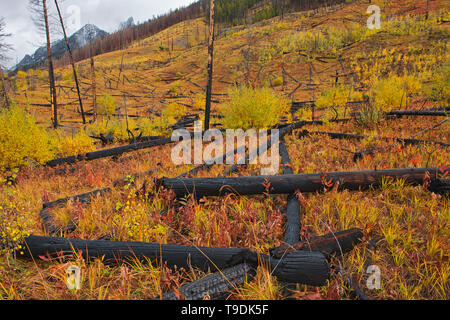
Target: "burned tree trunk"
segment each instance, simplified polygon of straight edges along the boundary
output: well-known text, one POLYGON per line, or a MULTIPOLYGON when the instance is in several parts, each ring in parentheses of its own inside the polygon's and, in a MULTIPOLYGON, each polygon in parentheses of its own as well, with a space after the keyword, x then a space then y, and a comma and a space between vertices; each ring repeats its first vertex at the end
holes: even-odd
POLYGON ((407 168, 403 169, 373 170, 348 172, 340 172, 291 175, 271 176, 234 177, 230 178, 223 177, 219 178, 163 178, 158 180, 158 183, 165 188, 173 190, 178 197, 184 197, 193 193, 198 199, 205 196, 222 196, 231 193, 244 196, 263 194, 267 192, 266 186, 270 194, 291 194, 298 190, 303 193, 319 192, 331 187, 338 183, 339 189, 356 190, 365 190, 371 187, 379 187, 385 178, 398 179, 405 179, 406 183, 415 185, 419 185, 423 183, 425 175, 428 172, 432 176, 436 176, 438 172, 438 168, 407 168))
POLYGON ((86 260, 88 257, 101 258, 107 263, 116 264, 128 260, 150 261, 156 263, 165 262, 169 268, 177 267, 188 270, 193 267, 205 271, 220 271, 226 268, 238 265, 243 263, 247 263, 254 267, 261 265, 267 267, 272 274, 283 281, 306 284, 314 286, 324 286, 329 277, 331 271, 324 255, 318 252, 296 251, 287 255, 281 259, 277 259, 255 253, 248 249, 234 248, 201 247, 146 243, 142 242, 121 242, 98 240, 87 240, 52 237, 30 236, 25 238, 23 246, 26 249, 18 253, 18 257, 27 258, 36 258, 40 256, 60 257, 65 256, 72 256, 76 253, 81 253, 86 260))
POLYGON ((226 299, 229 292, 242 285, 246 282, 250 282, 256 275, 256 271, 254 268, 243 263, 216 273, 209 275, 198 280, 187 284, 178 289, 182 296, 181 298, 174 292, 167 293, 162 296, 160 300, 178 300, 182 298, 185 300, 203 300, 207 298, 211 300, 221 300, 226 299))
POLYGON ((100 150, 87 153, 82 155, 66 157, 52 160, 45 164, 45 166, 53 167, 64 164, 72 164, 81 161, 90 161, 102 158, 121 155, 125 153, 153 147, 160 146, 168 144, 173 143, 171 137, 161 138, 163 139, 149 141, 145 142, 132 144, 104 150, 100 150))
POLYGON ((84 112, 79 83, 72 51, 70 47, 63 19, 60 10, 57 0, 55 0, 55 6, 56 6, 60 21, 63 32, 66 45, 69 54, 70 62, 72 66, 74 79, 77 91, 80 109, 82 117, 83 124, 86 124, 86 120, 84 112))
POLYGON ((47 0, 42 0, 43 10, 45 25, 47 44, 48 63, 49 67, 50 92, 51 101, 53 108, 53 125, 55 129, 58 127, 58 123, 57 100, 55 80, 54 73, 54 69, 52 56, 51 49, 51 43, 49 26, 49 22, 47 8, 47 0))
POLYGON ((94 59, 91 54, 90 62, 91 68, 92 89, 93 101, 93 107, 94 121, 96 120, 97 116, 97 108, 96 89, 96 81, 95 68, 94 59))
MULTIPOLYGON (((301 212, 301 206, 294 192, 289 194, 287 199, 286 218, 286 223, 285 242, 288 244, 293 244, 298 242, 299 240, 301 224, 300 220, 301 212)), ((284 139, 281 142, 280 147, 281 161, 283 165, 283 170, 284 174, 293 174, 293 172, 289 156, 284 139)))
POLYGON ((210 0, 210 30, 208 50, 208 81, 206 91, 206 98, 205 115, 204 130, 209 130, 210 124, 211 101, 212 97, 212 91, 213 69, 214 47, 214 37, 215 39, 214 30, 214 0, 210 0))
POLYGON ((0 64, 0 73, 2 84, 4 99, 5 101, 5 105, 8 109, 9 105, 9 101, 8 92, 7 90, 6 83, 3 72, 2 67, 0 64))
POLYGON ((327 257, 337 254, 343 254, 352 250, 355 245, 362 241, 363 235, 362 230, 355 228, 347 230, 313 238, 293 244, 286 244, 271 250, 271 256, 280 259, 284 256, 298 250, 316 251, 321 252, 327 257))

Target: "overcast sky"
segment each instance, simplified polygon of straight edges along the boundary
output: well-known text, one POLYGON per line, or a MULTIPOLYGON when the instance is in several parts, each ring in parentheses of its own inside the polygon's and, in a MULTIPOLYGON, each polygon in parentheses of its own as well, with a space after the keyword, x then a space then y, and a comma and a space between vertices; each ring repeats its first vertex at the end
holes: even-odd
MULTIPOLYGON (((108 32, 112 32, 117 30, 120 23, 126 20, 130 17, 134 18, 135 23, 146 21, 154 16, 166 13, 171 9, 175 9, 196 2, 193 0, 59 0, 60 6, 65 18, 67 24, 69 35, 78 30, 75 27, 81 27, 88 23, 94 24, 100 28, 108 32)), ((6 28, 6 32, 13 34, 7 42, 12 45, 14 50, 10 54, 11 60, 3 64, 9 67, 15 65, 16 61, 20 61, 26 54, 32 54, 39 46, 43 45, 45 40, 44 35, 39 33, 34 26, 28 7, 29 0, 0 0, 0 17, 5 17, 6 28)), ((62 37, 62 35, 53 35, 52 42, 62 37)), ((47 0, 50 6, 54 7, 54 0, 47 0)))

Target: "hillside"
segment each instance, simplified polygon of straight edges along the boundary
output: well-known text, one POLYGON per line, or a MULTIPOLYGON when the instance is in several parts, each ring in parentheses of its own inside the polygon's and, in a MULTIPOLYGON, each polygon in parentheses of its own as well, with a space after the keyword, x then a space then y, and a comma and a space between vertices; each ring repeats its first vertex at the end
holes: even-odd
MULTIPOLYGON (((20 258, 28 254, 23 242, 27 236, 60 236, 72 239, 100 240, 95 245, 107 247, 105 255, 115 258, 114 242, 139 241, 148 243, 200 247, 247 249, 280 262, 280 269, 259 257, 253 274, 245 282, 230 271, 231 288, 224 298, 239 300, 264 299, 333 300, 366 299, 449 299, 450 286, 448 181, 450 128, 448 120, 449 94, 449 1, 431 1, 426 19, 426 1, 370 1, 382 9, 382 27, 378 30, 367 29, 367 1, 352 1, 308 11, 289 12, 248 25, 222 24, 216 30, 213 88, 213 126, 226 129, 230 105, 242 103, 245 108, 236 122, 257 123, 252 117, 269 101, 266 94, 240 97, 235 87, 265 88, 289 107, 277 121, 285 132, 282 164, 271 183, 283 183, 283 174, 299 175, 317 188, 278 195, 267 180, 263 184, 265 191, 252 194, 240 178, 259 177, 263 165, 242 165, 230 173, 226 165, 203 166, 191 172, 195 165, 175 165, 171 159, 173 148, 168 142, 173 128, 192 127, 192 118, 204 119, 208 26, 203 17, 183 21, 123 49, 104 54, 76 63, 88 124, 83 126, 70 66, 56 69, 60 129, 51 131, 52 112, 49 100, 48 72, 34 69, 8 78, 11 101, 34 117, 42 131, 34 128, 36 145, 47 128, 52 142, 59 146, 46 155, 46 141, 38 145, 45 161, 22 157, 20 170, 7 162, 15 153, 0 147, 3 182, 0 193, 1 237, 5 249, 0 252, 0 297, 7 299, 161 299, 167 293, 176 298, 185 293, 183 286, 219 271, 200 267, 201 255, 178 269, 160 259, 107 264, 94 249, 88 260, 83 243, 67 251, 65 258, 40 254, 33 260, 20 258), (324 283, 306 276, 294 284, 282 277, 290 269, 282 264, 284 256, 306 255, 317 236, 328 235, 334 241, 336 233, 356 228, 363 234, 347 248, 339 248, 326 260, 331 272, 324 283), (53 167, 42 164, 52 159, 121 147, 130 149, 105 158, 63 161, 53 167), (198 182, 199 189, 208 183, 217 183, 217 194, 196 199, 185 195, 198 182), (67 268, 76 265, 82 272, 81 290, 67 290, 67 268), (285 240, 293 202, 297 204, 298 231, 295 227, 295 243, 285 240), (381 286, 375 290, 368 287, 369 265, 379 269, 381 286), (374 177, 390 169, 402 169, 395 179, 374 177), (246 196, 231 191, 228 183, 243 183, 246 196), (341 173, 355 172, 352 181, 332 177, 341 173), (115 139, 111 144, 101 145, 98 138, 101 134, 115 139), (399 116, 395 110, 412 111, 413 115, 399 116), (273 252, 285 244, 281 258, 273 252), (151 140, 131 140, 141 134, 151 140), (195 178, 221 178, 204 182, 195 178), (179 195, 173 185, 181 183, 179 195), (312 179, 302 174, 316 174, 312 179)), ((16 112, 0 135, 10 138, 20 112, 16 112)), ((19 153, 30 137, 20 133, 20 143, 10 145, 19 153)), ((238 267, 252 260, 245 255, 230 266, 238 267)), ((263 7, 256 6, 246 13, 255 16, 263 7)))

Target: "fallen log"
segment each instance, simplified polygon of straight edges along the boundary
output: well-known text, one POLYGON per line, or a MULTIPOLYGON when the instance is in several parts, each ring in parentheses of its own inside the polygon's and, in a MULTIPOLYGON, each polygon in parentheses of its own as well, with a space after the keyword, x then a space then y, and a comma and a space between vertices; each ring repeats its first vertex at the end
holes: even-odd
MULTIPOLYGON (((283 139, 285 135, 293 131, 294 130, 299 129, 311 122, 306 121, 300 121, 294 123, 282 125, 278 125, 277 129, 279 130, 279 139, 283 139)), ((270 137, 266 143, 257 147, 256 150, 252 150, 245 156, 244 162, 247 163, 252 158, 257 156, 259 149, 270 150, 272 146, 272 140, 270 137)), ((237 171, 240 165, 239 164, 235 164, 222 173, 222 176, 227 176, 232 173, 237 171)), ((272 132, 269 133, 272 134, 272 132)))
MULTIPOLYGON (((299 241, 300 233, 300 226, 301 206, 294 192, 288 195, 287 201, 286 214, 285 239, 284 237, 286 243, 291 244, 297 243, 299 241)), ((281 162, 283 165, 283 174, 293 174, 290 158, 284 141, 283 139, 280 144, 280 148, 281 162)))
POLYGON ((53 237, 31 236, 25 238, 23 246, 25 250, 17 252, 17 256, 22 258, 57 257, 69 257, 79 253, 86 259, 91 258, 102 258, 105 263, 117 264, 121 261, 130 260, 150 261, 156 264, 163 262, 170 268, 174 267, 188 269, 192 267, 208 272, 212 271, 220 271, 226 268, 245 263, 255 267, 259 265, 267 266, 273 275, 281 280, 315 286, 325 285, 330 273, 330 269, 324 255, 318 252, 296 251, 287 255, 281 259, 277 259, 255 253, 248 249, 234 248, 199 247, 164 244, 157 244, 141 242, 121 242, 98 240, 88 240, 53 237))
POLYGON ((90 161, 98 159, 103 158, 122 155, 122 154, 139 150, 173 143, 171 137, 167 137, 162 139, 149 141, 122 146, 104 150, 100 150, 76 156, 71 156, 52 160, 46 163, 45 166, 53 167, 64 164, 72 164, 81 161, 90 161))
POLYGON ((395 116, 399 117, 404 116, 448 116, 449 112, 445 110, 392 110, 385 115, 390 116, 395 116))
POLYGON ((321 252, 328 258, 337 254, 343 254, 351 251, 355 245, 362 241, 363 234, 361 229, 354 228, 347 230, 313 238, 293 244, 285 244, 270 250, 270 255, 275 258, 280 259, 284 256, 298 250, 315 251, 321 252))
MULTIPOLYGON (((305 136, 316 135, 314 134, 323 135, 327 135, 333 139, 349 139, 362 140, 368 138, 368 136, 362 135, 345 133, 323 132, 317 131, 319 132, 310 132, 307 130, 303 130, 300 134, 301 137, 305 136)), ((392 141, 401 143, 407 145, 431 144, 439 145, 443 147, 450 147, 450 144, 445 143, 436 141, 426 140, 410 139, 402 138, 380 137, 376 137, 376 139, 386 141, 392 141)))
POLYGON ((241 286, 246 282, 250 282, 256 275, 256 271, 254 268, 243 263, 216 273, 209 275, 198 280, 184 285, 179 289, 179 293, 181 293, 181 297, 177 293, 172 292, 162 295, 161 300, 180 300, 180 297, 184 300, 203 300, 207 298, 211 300, 222 300, 226 299, 230 292, 239 286, 241 286))
POLYGON ((450 192, 450 179, 433 179, 428 186, 428 190, 431 192, 444 195, 445 194, 449 194, 450 192))
POLYGON ((291 175, 269 176, 233 177, 207 178, 163 178, 157 180, 157 186, 161 186, 167 189, 173 190, 177 197, 181 198, 192 194, 199 199, 206 196, 221 196, 232 193, 239 195, 254 195, 263 194, 267 192, 271 194, 290 194, 298 190, 303 193, 309 193, 323 191, 326 187, 330 187, 339 182, 339 189, 356 190, 365 190, 371 187, 377 187, 381 185, 383 180, 387 178, 396 179, 405 179, 406 183, 414 185, 419 185, 423 183, 424 177, 427 172, 432 176, 436 176, 438 172, 438 168, 406 168, 402 169, 372 170, 363 171, 322 173, 291 175))

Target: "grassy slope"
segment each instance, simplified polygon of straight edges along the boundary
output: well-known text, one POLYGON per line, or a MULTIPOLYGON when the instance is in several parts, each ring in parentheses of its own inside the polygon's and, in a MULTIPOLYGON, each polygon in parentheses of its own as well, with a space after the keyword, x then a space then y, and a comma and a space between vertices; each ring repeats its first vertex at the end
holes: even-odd
MULTIPOLYGON (((421 187, 410 187, 397 183, 386 183, 381 190, 366 192, 330 192, 319 195, 305 195, 302 235, 321 234, 358 226, 365 231, 366 241, 349 254, 335 260, 373 299, 448 299, 450 267, 448 260, 449 239, 448 226, 450 213, 448 200, 427 192, 421 187), (369 256, 366 243, 373 238, 381 239, 371 260, 381 268, 382 290, 370 291, 365 288, 365 263, 369 256)), ((279 210, 286 201, 285 197, 231 197, 223 199, 206 199, 199 204, 190 201, 181 214, 162 217, 157 212, 173 203, 173 197, 164 191, 146 198, 135 193, 145 184, 143 180, 128 188, 117 188, 109 195, 96 199, 88 206, 70 203, 66 207, 53 210, 61 225, 74 218, 78 223, 78 230, 65 236, 93 239, 112 233, 114 240, 159 241, 165 243, 247 247, 264 252, 283 241, 283 217, 279 210)), ((128 99, 128 112, 143 114, 148 108, 161 109, 172 100, 169 95, 187 95, 177 101, 192 104, 200 90, 187 79, 203 86, 206 81, 206 47, 204 43, 204 22, 200 19, 177 25, 134 45, 130 48, 96 57, 98 93, 126 94, 140 97, 128 99), (104 80, 118 78, 122 55, 124 59, 124 73, 130 81, 111 91, 104 80), (175 51, 170 53, 159 48, 173 38, 175 51), (174 81, 163 81, 178 76, 179 92, 166 95, 174 86, 174 81), (153 61, 168 62, 163 66, 151 67, 153 61), (191 48, 185 48, 187 29, 191 48)), ((149 299, 203 275, 195 270, 169 271, 165 267, 136 264, 113 267, 103 265, 101 261, 87 262, 75 257, 69 261, 9 262, 3 252, 0 257, 0 297, 19 299, 149 299), (71 264, 82 266, 83 288, 77 293, 68 292, 65 285, 66 269, 71 264)), ((58 174, 53 168, 22 169, 14 186, 4 186, 0 198, 4 212, 11 221, 15 211, 26 223, 26 230, 35 234, 44 234, 37 213, 44 202, 106 186, 119 177, 153 168, 159 169, 155 176, 176 176, 190 168, 173 166, 168 160, 171 147, 159 147, 153 150, 137 152, 118 161, 107 159, 81 164, 70 174, 58 174)), ((354 163, 350 152, 372 147, 386 147, 388 143, 376 141, 339 141, 320 136, 299 140, 293 135, 286 138, 295 173, 399 167, 439 166, 448 164, 448 150, 434 147, 402 147, 398 145, 354 163)), ((297 31, 321 22, 319 27, 347 25, 349 19, 365 22, 366 4, 353 4, 329 13, 321 12, 314 16, 290 15, 282 22, 277 18, 252 26, 250 35, 245 31, 236 31, 233 35, 221 36, 217 39, 214 93, 224 93, 233 81, 243 82, 246 73, 242 52, 248 50, 247 41, 251 40, 251 51, 257 53, 265 46, 297 31)), ((260 72, 259 80, 281 76, 281 64, 285 65, 286 71, 299 81, 307 83, 293 95, 295 100, 316 99, 322 90, 329 88, 336 70, 342 70, 338 59, 313 62, 313 85, 309 83, 309 65, 295 52, 275 55, 260 72)), ((365 133, 374 136, 412 137, 422 130, 440 123, 443 119, 423 118, 403 118, 395 121, 386 121, 367 127, 353 123, 306 128, 310 130, 365 133)), ((394 48, 399 52, 406 52, 411 44, 431 46, 433 40, 420 34, 398 37, 381 35, 347 47, 343 54, 343 62, 346 67, 362 53, 394 48)), ((233 294, 233 298, 243 299, 260 298, 276 299, 281 297, 279 284, 261 268, 256 280, 233 294)), ((300 286, 293 292, 296 298, 346 299, 351 298, 340 275, 333 274, 328 286, 319 289, 300 286)), ((448 123, 415 137, 421 139, 449 141, 450 131, 448 123)), ((31 103, 44 103, 47 90, 41 82, 35 91, 26 91, 31 103)), ((411 7, 413 2, 397 1, 384 8, 389 14, 400 13, 411 7)), ((46 108, 29 107, 41 121, 49 123, 50 113, 46 108)), ((289 78, 286 84, 275 88, 279 94, 288 94, 298 85, 289 78)), ((88 62, 81 62, 83 89, 87 90, 89 82, 88 62)), ((79 119, 72 106, 64 108, 63 119, 79 119)), ((225 167, 217 166, 209 171, 201 172, 197 176, 217 176, 225 167)), ((255 60, 251 65, 250 79, 256 82, 259 68, 255 60)), ((258 174, 258 166, 240 170, 239 175, 258 174)), ((59 97, 62 103, 75 100, 75 95, 65 96, 62 91, 59 97)), ((15 96, 19 103, 25 104, 24 91, 15 96)), ((435 1, 433 6, 444 7, 449 1, 435 1)), ((358 60, 363 64, 371 59, 368 54, 358 60)), ((412 101, 411 108, 420 107, 422 103, 412 101)), ((146 180, 147 190, 151 190, 153 181, 146 180)), ((423 13, 423 7, 417 6, 414 13, 423 13)))

